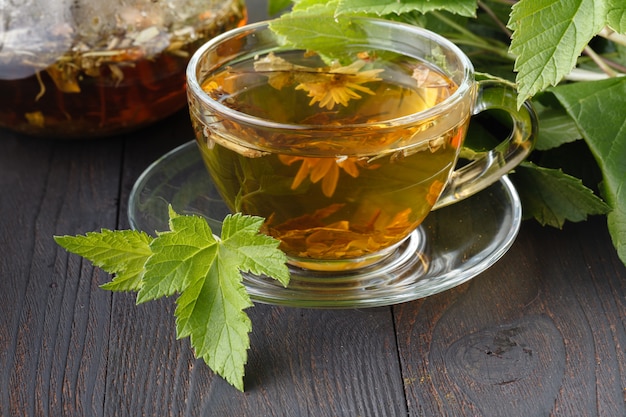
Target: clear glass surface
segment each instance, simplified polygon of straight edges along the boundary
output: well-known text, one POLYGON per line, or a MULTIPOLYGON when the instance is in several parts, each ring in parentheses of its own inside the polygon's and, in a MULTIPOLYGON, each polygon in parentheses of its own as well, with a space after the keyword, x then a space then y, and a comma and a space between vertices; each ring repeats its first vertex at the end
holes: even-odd
MULTIPOLYGON (((531 150, 536 130, 532 109, 526 105, 518 110, 514 85, 494 80, 475 81, 471 62, 453 43, 431 32, 396 22, 359 17, 324 21, 332 33, 323 43, 291 45, 288 28, 280 29, 281 20, 251 24, 223 34, 202 46, 189 61, 187 77, 190 116, 201 154, 214 183, 230 210, 265 217, 267 232, 280 240, 291 264, 312 270, 337 272, 377 264, 421 223, 433 206, 444 207, 485 189, 518 165, 531 150), (453 172, 472 113, 493 109, 503 111, 511 117, 510 135, 489 151, 482 151, 453 172), (337 48, 338 38, 346 42, 337 48)), ((299 25, 310 23, 304 18, 299 25)))
MULTIPOLYGON (((508 178, 505 176, 488 188, 459 202, 436 210, 428 216, 422 225, 387 259, 369 267, 352 272, 338 273, 311 272, 307 270, 291 267, 291 283, 286 289, 272 279, 245 274, 244 283, 253 301, 271 304, 300 307, 343 308, 376 307, 410 301, 432 295, 459 285, 480 274, 501 258, 509 249, 518 233, 521 222, 521 205, 517 192, 508 178)), ((230 212, 217 192, 203 163, 195 142, 188 142, 155 161, 138 179, 131 193, 128 212, 131 227, 149 233, 168 229, 168 204, 181 214, 194 214, 206 217, 215 235, 221 232, 221 219, 230 212)))

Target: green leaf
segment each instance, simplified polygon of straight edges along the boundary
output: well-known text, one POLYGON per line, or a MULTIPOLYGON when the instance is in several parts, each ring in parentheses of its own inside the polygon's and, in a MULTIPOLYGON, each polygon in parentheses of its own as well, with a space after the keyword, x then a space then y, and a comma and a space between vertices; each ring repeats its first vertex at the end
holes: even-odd
POLYGON ((461 15, 471 17, 475 16, 477 7, 477 0, 457 0, 453 2, 446 0, 431 0, 427 1, 421 0, 406 0, 401 2, 397 1, 381 0, 340 0, 337 10, 337 15, 346 14, 374 14, 380 16, 395 14, 401 14, 414 12, 425 13, 437 10, 442 10, 461 15))
POLYGON ((559 86, 551 89, 566 109, 569 115, 573 118, 597 161, 601 169, 603 177, 603 193, 605 199, 613 209, 607 217, 609 230, 615 247, 621 260, 626 264, 626 120, 624 116, 624 97, 626 97, 626 77, 620 77, 601 81, 583 82, 559 86))
POLYGON ((580 179, 586 187, 591 188, 597 195, 599 191, 598 188, 602 181, 602 174, 598 165, 585 140, 583 140, 581 134, 581 139, 546 151, 532 153, 531 157, 533 162, 543 167, 559 169, 570 175, 580 179))
POLYGON ((313 50, 325 56, 335 58, 340 57, 344 58, 349 46, 361 44, 367 36, 358 26, 352 24, 349 20, 341 17, 359 15, 380 16, 418 12, 423 13, 436 10, 443 10, 466 16, 474 16, 477 5, 476 0, 461 0, 453 2, 446 0, 409 0, 401 2, 393 2, 385 0, 302 0, 295 2, 292 11, 271 22, 271 27, 274 32, 283 38, 284 43, 304 49, 313 50))
POLYGON ((605 214, 610 210, 609 206, 598 197, 591 190, 584 186, 581 180, 563 173, 560 169, 543 168, 529 162, 525 162, 516 168, 512 178, 518 189, 522 203, 525 218, 534 217, 540 224, 561 228, 566 220, 576 222, 586 220, 588 215, 605 214))
POLYGON ((273 16, 279 13, 284 10, 292 4, 291 0, 269 0, 268 3, 268 8, 267 6, 268 14, 269 16, 273 16))
POLYGON ((535 147, 536 150, 546 150, 556 148, 566 143, 570 143, 582 138, 574 121, 562 107, 545 106, 537 102, 532 102, 536 111, 539 124, 538 135, 535 147))
POLYGON ((223 224, 221 240, 226 248, 237 255, 240 270, 257 275, 266 275, 278 280, 283 286, 287 286, 289 279, 289 272, 286 266, 287 257, 278 247, 280 243, 277 239, 272 238, 259 232, 264 222, 264 218, 253 216, 245 216, 238 213, 226 217, 223 224))
POLYGON ((517 56, 515 66, 519 91, 518 105, 538 92, 561 81, 574 67, 578 57, 586 45, 603 27, 606 21, 606 0, 521 0, 513 6, 508 26, 514 31, 510 48, 511 53, 517 56))
POLYGON ((154 239, 142 232, 126 230, 122 231, 103 230, 99 233, 89 233, 84 236, 55 236, 57 243, 69 251, 82 256, 108 272, 118 274, 112 282, 103 286, 107 289, 138 291, 137 303, 179 293, 175 312, 178 338, 189 337, 196 356, 203 359, 211 369, 243 392, 243 377, 250 340, 251 322, 244 310, 253 305, 243 282, 242 271, 277 279, 286 287, 289 281, 286 255, 278 248, 280 241, 259 233, 265 219, 238 214, 226 216, 222 226, 222 238, 215 237, 206 219, 196 216, 180 216, 170 208, 170 231, 160 232, 154 239))
POLYGON ((607 24, 614 30, 625 35, 626 31, 626 3, 622 0, 608 0, 607 13, 607 24))
POLYGON ((217 242, 206 220, 197 216, 180 216, 171 214, 169 232, 161 232, 153 241, 150 246, 153 254, 145 263, 145 274, 142 287, 138 294, 137 299, 138 304, 184 291, 193 280, 203 277, 214 262, 217 255, 217 242))
POLYGON ((247 350, 250 345, 248 334, 252 329, 250 320, 243 310, 253 305, 240 280, 240 273, 234 269, 230 261, 219 258, 209 268, 204 276, 191 282, 178 299, 175 314, 177 318, 177 338, 189 337, 196 357, 202 358, 212 370, 226 379, 230 384, 243 391, 244 368, 247 361, 247 350))
POLYGON ((152 239, 146 233, 128 230, 113 231, 102 228, 101 232, 90 232, 85 235, 69 236, 55 236, 54 238, 57 243, 68 251, 86 258, 96 266, 109 273, 116 275, 112 281, 103 285, 102 288, 113 291, 137 291, 141 288, 144 264, 152 252, 149 246, 152 239))
POLYGON ((366 35, 356 28, 346 19, 335 19, 335 13, 337 1, 332 1, 322 4, 315 4, 305 8, 295 7, 292 12, 282 15, 279 19, 273 20, 270 24, 271 29, 278 35, 283 37, 284 43, 304 49, 313 50, 331 56, 342 56, 349 45, 356 43, 360 44, 366 35))
POLYGON ((262 218, 241 215, 227 216, 223 222, 221 239, 215 238, 205 219, 197 216, 180 216, 170 212, 170 231, 160 233, 150 245, 153 254, 145 263, 144 283, 138 295, 138 303, 180 292, 175 313, 178 338, 189 337, 196 356, 203 359, 211 368, 239 390, 243 390, 243 379, 251 328, 251 323, 244 310, 253 305, 243 283, 242 271, 268 275, 278 279, 284 285, 288 284, 289 274, 286 264, 286 255, 278 249, 278 241, 270 237, 258 234, 263 222, 262 218))
POLYGON ((336 10, 339 0, 293 0, 294 4, 292 8, 293 11, 301 11, 306 10, 312 7, 320 6, 326 8, 330 10, 336 10))

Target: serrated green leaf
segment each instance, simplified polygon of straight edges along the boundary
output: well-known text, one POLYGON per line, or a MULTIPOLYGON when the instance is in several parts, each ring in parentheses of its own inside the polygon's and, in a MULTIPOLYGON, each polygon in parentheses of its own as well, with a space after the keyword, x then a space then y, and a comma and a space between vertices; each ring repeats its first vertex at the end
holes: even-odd
POLYGON ((551 89, 566 109, 569 115, 573 118, 597 161, 601 169, 603 177, 603 193, 612 210, 607 217, 609 231, 621 260, 626 264, 626 119, 624 115, 624 97, 626 97, 626 77, 620 77, 601 81, 585 82, 559 86, 551 89))
POLYGON ((295 3, 292 11, 271 22, 271 29, 277 34, 283 38, 284 43, 304 49, 313 50, 324 56, 334 58, 346 58, 346 52, 350 46, 361 44, 367 36, 359 26, 352 23, 342 16, 379 16, 417 11, 445 10, 468 16, 474 16, 476 8, 476 0, 463 0, 456 2, 450 2, 446 0, 433 0, 425 2, 421 0, 411 0, 403 2, 391 2, 384 0, 332 0, 328 1, 318 0, 303 0, 295 3))
POLYGON ((279 281, 285 287, 289 281, 289 272, 286 266, 287 256, 278 248, 280 241, 259 233, 264 221, 262 217, 244 216, 238 213, 224 218, 222 230, 222 241, 224 246, 237 254, 240 271, 249 272, 256 275, 265 275, 270 276, 279 281))
POLYGON ((321 6, 330 10, 335 10, 340 0, 293 0, 293 4, 292 11, 303 11, 313 7, 321 6))
POLYGON ((54 236, 56 242, 70 252, 81 256, 90 261, 96 266, 115 276, 111 282, 101 285, 105 289, 113 291, 137 291, 142 287, 143 265, 152 253, 149 246, 152 238, 145 233, 137 231, 125 230, 113 231, 102 228, 101 232, 90 232, 85 235, 69 236, 54 236))
POLYGON ((268 275, 287 285, 289 274, 286 264, 286 255, 278 249, 279 241, 268 236, 260 235, 259 231, 264 222, 262 218, 237 214, 228 216, 224 219, 221 239, 216 239, 205 219, 197 216, 186 216, 178 215, 170 210, 170 231, 160 233, 150 245, 153 254, 145 263, 144 283, 138 295, 137 303, 178 293, 176 313, 177 338, 189 337, 197 357, 202 358, 208 366, 238 389, 243 390, 243 377, 249 343, 250 321, 244 310, 253 305, 243 283, 242 271, 268 275))
POLYGON ((565 221, 576 222, 586 220, 589 215, 604 214, 610 210, 609 206, 593 193, 593 191, 584 186, 581 180, 563 173, 560 169, 543 168, 529 162, 525 162, 516 168, 512 178, 518 189, 522 203, 525 218, 534 217, 540 224, 561 228, 565 221))
POLYGON ((243 391, 244 368, 247 361, 247 353, 250 343, 248 335, 252 328, 250 320, 243 310, 253 305, 241 281, 241 276, 230 260, 217 258, 202 279, 195 280, 177 299, 177 307, 175 312, 178 338, 189 337, 196 357, 202 358, 211 369, 239 390, 243 391))
POLYGON ((153 254, 146 262, 145 267, 146 271, 143 285, 138 294, 137 302, 140 303, 181 292, 189 285, 191 280, 204 276, 217 255, 217 242, 206 220, 197 216, 180 216, 171 214, 170 221, 171 231, 159 233, 158 237, 153 240, 150 246, 153 254))
POLYGON ((85 257, 104 270, 119 275, 105 287, 112 290, 138 290, 137 303, 179 293, 175 314, 178 338, 189 337, 197 357, 203 359, 211 369, 238 389, 243 391, 244 368, 250 343, 248 335, 251 330, 251 322, 244 310, 253 305, 243 281, 242 271, 278 279, 286 287, 289 281, 286 255, 278 248, 280 241, 259 233, 264 222, 263 218, 238 214, 226 216, 222 225, 222 238, 215 238, 206 218, 179 215, 169 206, 169 231, 161 232, 154 239, 142 232, 126 230, 122 231, 103 230, 99 233, 89 233, 84 236, 55 236, 57 243, 69 251, 85 257))
POLYGON ((607 24, 614 30, 622 34, 626 34, 626 2, 623 0, 608 0, 607 13, 607 24))
POLYGON ((245 216, 240 213, 226 216, 223 222, 221 238, 225 242, 232 239, 243 236, 245 238, 258 234, 263 224, 264 220, 262 217, 254 216, 245 216))
POLYGON ((283 15, 278 19, 273 20, 270 24, 272 31, 282 37, 285 43, 300 48, 316 51, 328 56, 343 56, 348 46, 356 43, 360 44, 365 37, 364 33, 345 19, 339 19, 335 18, 336 1, 330 1, 323 4, 315 4, 306 8, 295 7, 293 11, 283 15))
POLYGON ((515 69, 518 73, 517 78, 519 92, 518 105, 538 92, 561 81, 574 67, 578 57, 586 45, 605 25, 607 0, 521 0, 513 6, 508 26, 514 31, 509 49, 516 57, 515 69))
POLYGON ((553 168, 562 170, 569 175, 573 176, 582 180, 584 185, 595 191, 593 192, 598 194, 598 186, 602 181, 602 174, 598 165, 586 142, 581 137, 580 140, 570 143, 564 144, 556 148, 541 152, 535 153, 532 156, 533 162, 543 167, 553 168))
POLYGON ((395 14, 401 14, 414 12, 425 13, 437 10, 443 10, 464 16, 471 17, 475 16, 477 7, 477 0, 457 0, 453 2, 446 0, 431 0, 427 1, 421 0, 406 0, 401 2, 397 1, 381 0, 340 0, 337 9, 337 15, 348 14, 372 14, 380 16, 395 14))

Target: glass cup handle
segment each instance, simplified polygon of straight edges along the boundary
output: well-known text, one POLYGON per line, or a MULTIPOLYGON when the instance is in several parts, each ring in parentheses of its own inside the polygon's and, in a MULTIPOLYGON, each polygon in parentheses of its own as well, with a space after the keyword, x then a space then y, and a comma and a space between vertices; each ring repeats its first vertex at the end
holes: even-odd
POLYGON ((517 92, 513 84, 500 80, 487 80, 478 82, 476 100, 473 115, 491 109, 500 109, 505 111, 512 117, 512 130, 508 137, 494 148, 462 167, 453 171, 439 199, 433 209, 440 208, 461 200, 470 196, 488 187, 521 163, 532 150, 537 136, 537 121, 535 113, 529 102, 525 102, 518 110, 517 105, 517 92))

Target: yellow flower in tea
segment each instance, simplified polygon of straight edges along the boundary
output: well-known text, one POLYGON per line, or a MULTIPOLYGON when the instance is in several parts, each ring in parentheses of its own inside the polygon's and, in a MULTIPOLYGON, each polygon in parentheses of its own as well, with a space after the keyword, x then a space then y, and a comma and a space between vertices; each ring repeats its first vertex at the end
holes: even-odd
POLYGON ((422 105, 423 109, 431 108, 447 98, 456 90, 456 85, 449 78, 445 77, 440 73, 423 64, 418 64, 413 70, 412 78, 416 81, 416 85, 421 93, 422 105))
POLYGON ((368 60, 360 59, 347 66, 341 66, 335 62, 328 68, 315 68, 294 64, 269 52, 268 55, 255 61, 254 65, 255 71, 266 75, 271 86, 279 90, 293 83, 298 83, 295 90, 304 90, 311 99, 309 106, 319 102, 319 107, 331 110, 338 104, 346 106, 351 99, 358 99, 362 97, 358 92, 374 95, 375 93, 370 89, 360 84, 379 80, 378 75, 384 69, 374 69, 361 71, 366 64, 368 60))
POLYGON ((333 204, 327 207, 277 225, 271 225, 273 218, 269 218, 266 224, 268 233, 281 241, 281 248, 286 251, 294 253, 301 257, 310 257, 324 259, 357 258, 397 242, 399 236, 403 236, 409 231, 415 228, 415 223, 411 221, 410 217, 412 210, 408 208, 398 213, 393 217, 380 221, 381 210, 377 210, 369 221, 363 224, 356 224, 346 220, 341 220, 326 224, 327 219, 344 208, 344 204, 333 204))
POLYGON ((434 205, 439 197, 445 185, 442 181, 436 180, 430 185, 428 193, 426 196, 427 203, 431 206, 435 206, 434 205))
POLYGON ((325 196, 330 197, 334 194, 339 179, 340 167, 349 175, 354 178, 358 177, 359 173, 358 167, 359 161, 356 157, 323 158, 306 157, 283 155, 278 155, 282 163, 289 166, 298 161, 303 161, 291 185, 291 189, 296 190, 308 176, 312 183, 316 183, 321 180, 322 191, 325 196))
POLYGON ((319 107, 332 110, 336 104, 348 105, 349 100, 362 98, 356 91, 373 95, 375 94, 372 90, 360 84, 381 80, 377 76, 383 69, 377 69, 360 71, 366 63, 364 60, 358 60, 347 66, 338 66, 338 64, 333 65, 328 72, 317 74, 318 76, 307 80, 297 85, 296 90, 302 90, 306 91, 311 99, 309 106, 319 102, 319 107))

